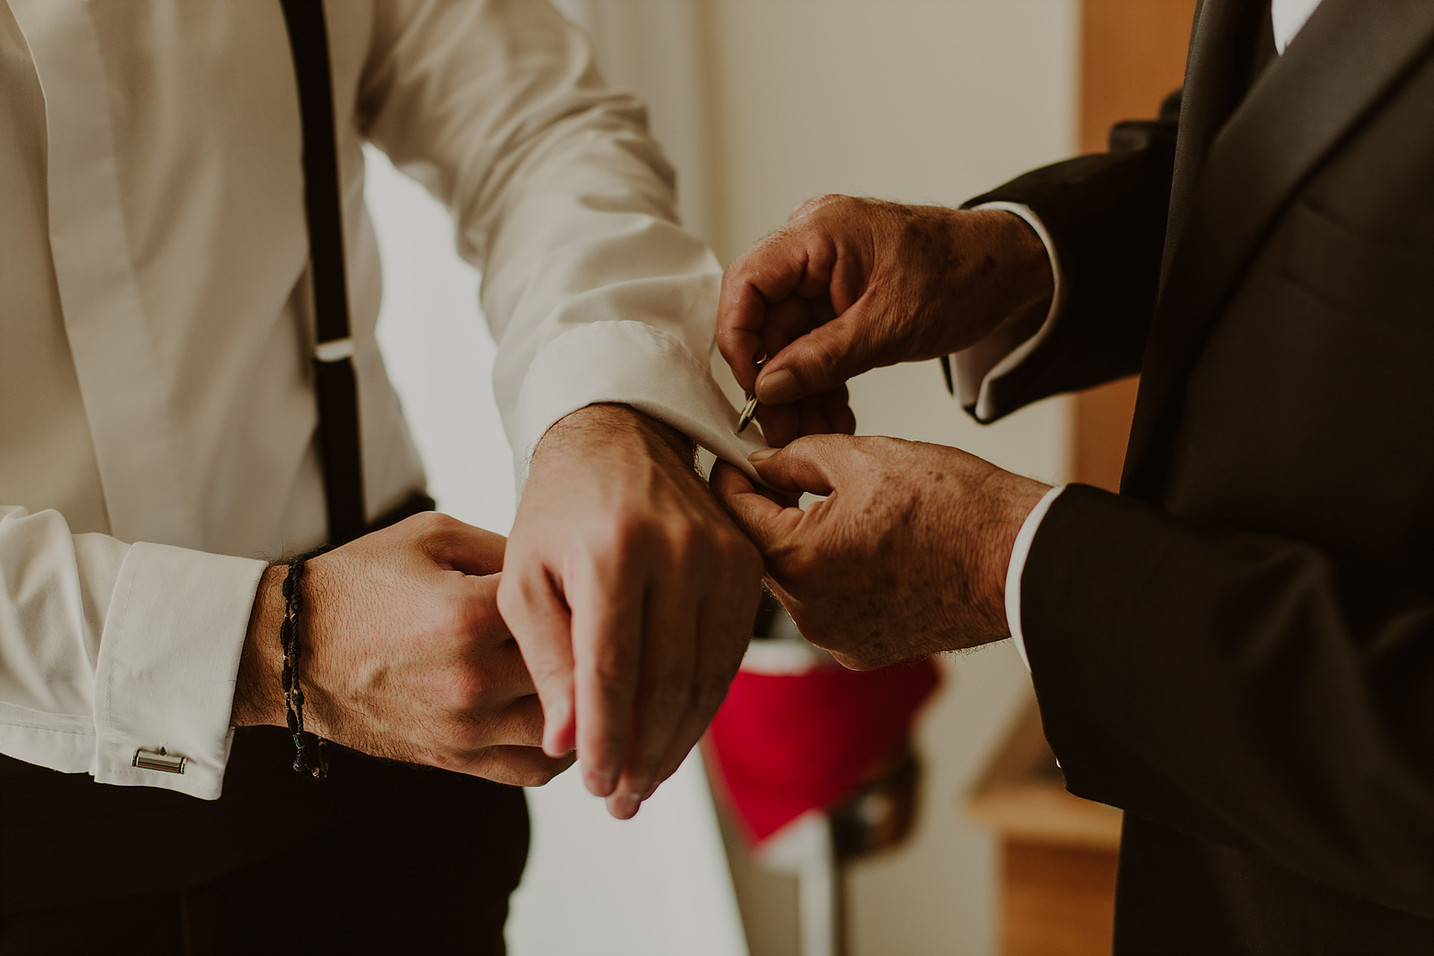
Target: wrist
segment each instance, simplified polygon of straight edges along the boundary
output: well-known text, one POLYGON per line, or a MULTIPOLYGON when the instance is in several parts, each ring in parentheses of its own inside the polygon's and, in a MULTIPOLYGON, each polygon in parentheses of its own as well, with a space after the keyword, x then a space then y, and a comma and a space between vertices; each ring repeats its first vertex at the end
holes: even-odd
POLYGON ((279 631, 284 612, 282 587, 287 568, 282 565, 271 565, 262 575, 255 595, 235 683, 235 690, 230 722, 232 726, 274 725, 282 727, 285 723, 280 677, 282 649, 279 642, 279 631))
POLYGON ((1028 517, 1051 489, 1050 485, 1011 473, 998 471, 991 476, 989 500, 988 524, 993 533, 983 537, 984 548, 979 560, 981 586, 976 591, 985 597, 980 603, 982 618, 1003 638, 1011 634, 1007 595, 1010 568, 1017 541, 1028 517))
POLYGON ((677 429, 622 404, 603 403, 585 406, 567 415, 548 429, 534 451, 531 467, 537 469, 541 459, 583 449, 597 444, 606 445, 616 441, 637 439, 642 442, 651 457, 657 459, 669 459, 689 470, 694 468, 696 446, 693 441, 677 429))
POLYGON ((1000 331, 1004 340, 1019 342, 1035 334, 1045 322, 1054 299, 1055 283, 1051 255, 1040 233, 1021 215, 1008 209, 979 207, 955 212, 961 219, 956 248, 967 247, 986 251, 987 255, 968 259, 973 274, 963 284, 978 291, 968 308, 987 317, 990 326, 974 342, 1000 331))

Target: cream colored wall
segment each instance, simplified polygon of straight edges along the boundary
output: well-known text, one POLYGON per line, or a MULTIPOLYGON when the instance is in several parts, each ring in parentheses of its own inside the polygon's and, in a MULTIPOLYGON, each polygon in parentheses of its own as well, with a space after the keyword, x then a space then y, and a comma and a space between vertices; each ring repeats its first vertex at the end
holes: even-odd
MULTIPOLYGON (((1068 155, 1075 140, 1076 0, 705 0, 699 4, 703 23, 710 177, 704 209, 712 224, 710 239, 725 262, 779 224, 797 203, 823 192, 865 193, 904 201, 955 204, 1032 166, 1068 155)), ((1030 686, 1022 665, 1008 644, 947 661, 947 687, 923 719, 919 741, 926 769, 920 824, 910 844, 890 857, 854 865, 848 881, 852 956, 990 953, 995 951, 996 871, 993 841, 961 818, 962 797, 1030 686)), ((958 445, 1010 468, 1053 481, 1063 476, 1069 411, 1062 402, 1045 403, 992 427, 978 427, 952 406, 933 364, 877 371, 857 381, 853 389, 860 430, 958 445)), ((748 924, 753 953, 791 952, 790 898, 766 888, 742 895, 750 917, 756 900, 776 901, 778 910, 748 924)))

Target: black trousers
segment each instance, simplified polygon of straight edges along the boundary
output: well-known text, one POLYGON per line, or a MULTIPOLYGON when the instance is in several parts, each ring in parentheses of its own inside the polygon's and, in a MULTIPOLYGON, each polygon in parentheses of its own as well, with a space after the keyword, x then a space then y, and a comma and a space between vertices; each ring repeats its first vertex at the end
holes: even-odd
MULTIPOLYGON (((51 954, 247 954, 256 953, 361 954, 367 953, 488 954, 504 952, 503 929, 510 894, 520 879, 528 843, 527 807, 521 790, 433 771, 429 785, 409 788, 386 801, 380 812, 365 815, 220 878, 175 892, 0 914, 0 954, 20 956, 51 954)), ((0 866, 23 868, 24 860, 5 859, 0 866)))

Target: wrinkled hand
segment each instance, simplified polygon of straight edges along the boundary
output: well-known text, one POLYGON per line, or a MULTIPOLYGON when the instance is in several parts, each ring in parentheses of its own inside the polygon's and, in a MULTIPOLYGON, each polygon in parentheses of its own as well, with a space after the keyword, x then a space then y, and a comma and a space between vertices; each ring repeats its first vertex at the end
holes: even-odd
POLYGON ((1046 315, 1053 290, 1049 258, 1039 237, 1020 217, 1006 211, 917 206, 828 195, 799 206, 783 229, 764 239, 728 267, 723 278, 717 327, 717 345, 741 385, 761 398, 758 419, 770 444, 780 446, 803 434, 854 431, 855 421, 847 402, 845 381, 872 368, 945 355, 973 345, 1006 321, 1034 331, 1046 315), (770 357, 758 376, 754 362, 762 355, 770 357))
MULTIPOLYGON (((516 785, 540 785, 572 763, 571 756, 549 757, 540 748, 543 714, 519 650, 499 614, 496 602, 505 538, 436 513, 418 515, 309 560, 304 574, 303 649, 299 672, 305 696, 305 729, 350 748, 389 759, 443 768, 516 785)), ((260 586, 236 685, 234 724, 285 724, 279 677, 283 566, 268 570, 260 586)))
POLYGON ((544 748, 551 755, 577 748, 588 790, 607 799, 611 815, 627 819, 660 782, 674 772, 716 713, 746 649, 760 593, 761 563, 755 548, 737 529, 692 468, 692 446, 676 432, 623 406, 595 405, 576 411, 549 429, 535 453, 510 540, 498 602, 534 677, 546 719, 544 748))
POLYGON ((738 469, 722 464, 713 472, 713 489, 762 549, 772 588, 807 640, 829 650, 847 668, 866 669, 936 652, 977 646, 1010 636, 1004 607, 1005 577, 1014 540, 1023 522, 1049 486, 1003 471, 955 448, 888 438, 827 435, 800 438, 776 452, 759 452, 752 459, 763 480, 794 498, 803 492, 828 496, 804 510, 761 491, 738 469))

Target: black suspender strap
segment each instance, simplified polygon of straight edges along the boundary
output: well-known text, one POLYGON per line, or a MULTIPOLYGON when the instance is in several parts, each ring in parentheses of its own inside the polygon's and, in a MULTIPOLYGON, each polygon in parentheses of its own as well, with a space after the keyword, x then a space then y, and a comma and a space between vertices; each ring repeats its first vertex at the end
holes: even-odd
POLYGON ((321 458, 326 494, 329 541, 338 544, 359 536, 366 527, 353 341, 349 321, 339 176, 327 37, 322 0, 281 0, 293 57, 302 117, 306 217, 308 226, 316 334, 314 361, 321 458))

